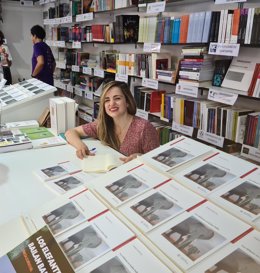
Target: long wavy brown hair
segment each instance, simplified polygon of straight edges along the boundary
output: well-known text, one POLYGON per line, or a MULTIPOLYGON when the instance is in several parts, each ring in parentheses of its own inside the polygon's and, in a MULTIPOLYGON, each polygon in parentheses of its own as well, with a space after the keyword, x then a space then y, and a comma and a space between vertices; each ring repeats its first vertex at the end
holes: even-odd
POLYGON ((115 125, 113 119, 108 115, 107 114, 105 110, 105 98, 107 93, 110 89, 114 87, 118 87, 122 92, 126 100, 127 106, 127 113, 134 116, 136 113, 136 105, 135 101, 127 84, 122 82, 116 81, 111 81, 104 85, 102 94, 100 100, 100 107, 98 117, 98 123, 97 132, 99 140, 104 144, 109 146, 117 150, 119 150, 120 144, 119 140, 116 134, 115 133, 115 125))

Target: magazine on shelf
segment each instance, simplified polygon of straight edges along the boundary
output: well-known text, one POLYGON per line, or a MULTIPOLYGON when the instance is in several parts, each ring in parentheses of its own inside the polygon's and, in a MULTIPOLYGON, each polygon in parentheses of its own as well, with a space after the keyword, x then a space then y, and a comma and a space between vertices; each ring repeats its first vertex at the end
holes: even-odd
POLYGON ((85 172, 94 172, 96 173, 107 172, 123 164, 123 161, 120 160, 118 155, 114 155, 107 153, 109 154, 97 154, 93 156, 89 156, 85 157, 82 161, 82 170, 85 172))
POLYGON ((210 196, 210 200, 236 216, 247 222, 258 229, 260 229, 260 170, 256 169, 255 171, 248 175, 237 179, 231 183, 220 189, 210 196))
POLYGON ((35 210, 24 216, 24 220, 29 231, 33 232, 41 228, 45 225, 47 225, 52 233, 56 236, 61 234, 78 225, 84 222, 88 222, 90 221, 99 215, 107 211, 106 206, 97 199, 87 188, 81 187, 80 189, 76 189, 68 193, 53 200, 44 206, 35 210))
POLYGON ((57 240, 66 256, 70 262, 74 270, 76 271, 81 269, 95 260, 102 257, 105 254, 110 251, 119 247, 135 237, 134 233, 133 233, 118 219, 110 212, 108 211, 95 218, 90 222, 85 222, 66 232, 58 236, 57 240))
POLYGON ((90 186, 92 180, 97 176, 94 174, 88 174, 80 171, 80 172, 75 173, 70 175, 66 175, 61 177, 57 179, 46 181, 45 185, 59 194, 63 194, 80 187, 84 186, 90 186))
POLYGON ((212 148, 204 144, 198 142, 189 138, 183 137, 179 137, 181 138, 176 139, 161 146, 145 154, 141 157, 143 161, 148 163, 159 169, 164 171, 168 171, 192 160, 202 155, 211 152, 212 148))
POLYGON ((51 272, 61 272, 72 273, 74 272, 71 266, 65 257, 60 247, 47 227, 45 226, 32 235, 24 241, 19 245, 0 258, 0 273, 25 273, 30 272, 34 273, 51 272))
POLYGON ((70 161, 66 161, 64 162, 58 163, 55 165, 44 167, 38 170, 35 170, 34 172, 41 180, 46 181, 59 178, 60 177, 70 174, 72 174, 80 171, 80 169, 72 163, 70 161))
POLYGON ((229 244, 225 247, 212 255, 207 259, 188 271, 188 273, 196 273, 201 272, 206 273, 235 272, 256 273, 260 272, 260 255, 259 257, 260 249, 260 233, 252 229, 251 232, 229 244))
POLYGON ((151 251, 144 246, 138 239, 134 239, 117 249, 106 254, 100 259, 95 261, 85 268, 79 271, 79 273, 135 273, 168 273, 173 272, 167 268, 157 257, 153 255, 151 251))
POLYGON ((250 163, 236 157, 223 152, 217 152, 210 157, 205 158, 199 162, 195 163, 184 170, 172 175, 175 179, 182 184, 201 195, 206 196, 213 193, 213 192, 221 187, 230 183, 236 179, 246 174, 255 168, 254 164, 250 163))
POLYGON ((170 179, 165 175, 160 173, 150 167, 146 166, 137 159, 135 159, 123 165, 99 178, 95 180, 95 184, 94 188, 97 193, 104 198, 109 205, 113 207, 117 207, 126 202, 137 196, 142 194, 152 188, 168 181, 170 179))
POLYGON ((203 201, 204 199, 198 195, 189 190, 173 180, 169 180, 168 182, 162 185, 150 190, 134 199, 119 207, 120 212, 139 229, 143 232, 148 232, 169 220, 170 219, 176 217, 184 211, 189 209, 203 201))
POLYGON ((155 229, 147 235, 163 252, 183 270, 187 270, 207 257, 211 255, 245 232, 251 229, 251 226, 231 215, 220 208, 209 202, 205 201, 204 203, 185 212, 155 229))

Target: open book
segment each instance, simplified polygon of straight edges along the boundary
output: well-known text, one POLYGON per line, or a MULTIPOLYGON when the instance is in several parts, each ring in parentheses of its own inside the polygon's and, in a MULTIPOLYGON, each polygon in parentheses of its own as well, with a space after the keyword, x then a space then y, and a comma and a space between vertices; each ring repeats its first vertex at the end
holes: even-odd
POLYGON ((123 163, 118 157, 110 154, 98 154, 94 156, 89 156, 85 157, 82 161, 82 170, 85 172, 106 172, 111 170, 119 166, 123 163))

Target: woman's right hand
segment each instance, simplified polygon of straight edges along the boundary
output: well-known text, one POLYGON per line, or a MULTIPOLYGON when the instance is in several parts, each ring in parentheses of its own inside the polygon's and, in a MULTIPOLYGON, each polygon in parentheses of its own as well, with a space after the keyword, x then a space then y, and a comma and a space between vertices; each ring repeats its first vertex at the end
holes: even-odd
POLYGON ((87 146, 87 145, 82 142, 80 146, 76 149, 76 154, 79 159, 83 159, 85 157, 90 155, 91 156, 95 155, 94 153, 90 152, 87 146))

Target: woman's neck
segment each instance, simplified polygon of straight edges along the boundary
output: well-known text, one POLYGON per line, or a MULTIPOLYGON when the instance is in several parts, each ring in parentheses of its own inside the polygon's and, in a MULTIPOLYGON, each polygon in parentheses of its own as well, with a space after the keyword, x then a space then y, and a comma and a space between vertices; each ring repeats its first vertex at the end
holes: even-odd
POLYGON ((121 119, 114 120, 115 126, 115 133, 118 138, 120 142, 121 143, 122 143, 132 122, 133 118, 133 116, 129 114, 128 114, 124 117, 119 118, 121 119))

